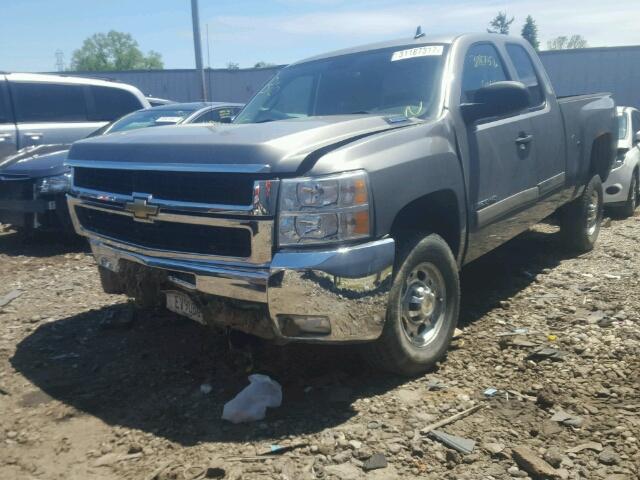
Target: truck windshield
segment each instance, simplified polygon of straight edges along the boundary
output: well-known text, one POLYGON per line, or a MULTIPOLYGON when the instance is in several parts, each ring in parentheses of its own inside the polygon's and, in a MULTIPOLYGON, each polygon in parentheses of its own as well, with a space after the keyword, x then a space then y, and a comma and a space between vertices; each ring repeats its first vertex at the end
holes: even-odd
POLYGON ((446 49, 444 45, 426 45, 418 47, 398 47, 345 55, 293 65, 282 70, 257 93, 233 123, 258 123, 304 117, 332 115, 369 114, 402 115, 409 117, 423 117, 429 114, 437 97, 446 49))

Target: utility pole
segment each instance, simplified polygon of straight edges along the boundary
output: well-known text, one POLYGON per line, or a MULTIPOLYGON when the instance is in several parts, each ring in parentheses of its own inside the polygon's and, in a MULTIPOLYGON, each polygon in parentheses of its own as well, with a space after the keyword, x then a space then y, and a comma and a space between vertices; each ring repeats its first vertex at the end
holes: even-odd
POLYGON ((56 63, 56 67, 58 72, 60 72, 64 71, 64 55, 62 50, 59 49, 55 51, 56 63))
POLYGON ((207 22, 206 27, 206 32, 207 52, 207 66, 210 70, 211 67, 210 58, 210 51, 209 32, 209 26, 207 22))
POLYGON ((194 43, 195 59, 197 74, 199 79, 201 96, 203 101, 207 101, 207 93, 205 81, 205 76, 202 61, 201 41, 198 4, 198 0, 191 0, 192 18, 194 43))

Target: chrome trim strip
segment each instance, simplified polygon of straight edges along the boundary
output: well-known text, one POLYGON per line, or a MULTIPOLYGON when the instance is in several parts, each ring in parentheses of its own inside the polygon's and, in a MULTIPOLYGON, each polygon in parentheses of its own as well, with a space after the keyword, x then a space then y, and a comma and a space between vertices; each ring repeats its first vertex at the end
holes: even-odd
POLYGON ((556 189, 564 185, 565 181, 565 172, 563 172, 538 183, 539 192, 541 196, 551 192, 556 189))
MULTIPOLYGON (((157 206, 167 209, 197 213, 210 214, 260 216, 275 216, 276 211, 279 186, 279 180, 260 180, 254 182, 252 200, 252 204, 246 205, 233 205, 178 201, 152 197, 148 204, 152 206, 157 206)), ((134 201, 135 191, 130 195, 109 192, 73 186, 70 193, 82 199, 93 201, 123 204, 134 201)))
POLYGON ((148 254, 154 257, 201 261, 213 261, 226 263, 231 265, 241 263, 250 263, 256 265, 264 265, 271 261, 273 240, 273 221, 269 220, 248 219, 234 219, 214 217, 182 215, 170 213, 159 212, 154 220, 169 222, 246 229, 251 233, 251 257, 235 257, 197 254, 164 250, 156 250, 122 241, 114 238, 98 234, 81 226, 75 211, 76 206, 98 210, 133 218, 132 214, 124 210, 122 206, 115 206, 103 203, 92 203, 67 194, 70 215, 76 232, 91 239, 98 239, 122 249, 142 254, 148 254))
POLYGON ((65 166, 101 169, 135 170, 154 171, 198 172, 215 173, 267 173, 271 171, 271 166, 267 164, 206 164, 184 163, 165 163, 131 162, 104 161, 86 160, 76 160, 72 159, 65 162, 65 166))
POLYGON ((537 200, 539 196, 539 190, 537 186, 522 191, 495 203, 476 211, 478 227, 483 227, 490 223, 494 220, 515 209, 523 205, 537 200))

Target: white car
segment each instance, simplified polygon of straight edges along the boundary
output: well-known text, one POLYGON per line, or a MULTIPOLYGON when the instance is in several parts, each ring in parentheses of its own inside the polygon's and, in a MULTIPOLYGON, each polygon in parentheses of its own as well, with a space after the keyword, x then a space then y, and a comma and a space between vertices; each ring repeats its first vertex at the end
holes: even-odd
POLYGON ((603 186, 604 190, 604 206, 616 208, 623 216, 632 216, 640 199, 640 111, 631 107, 618 107, 618 149, 617 156, 609 177, 603 186))

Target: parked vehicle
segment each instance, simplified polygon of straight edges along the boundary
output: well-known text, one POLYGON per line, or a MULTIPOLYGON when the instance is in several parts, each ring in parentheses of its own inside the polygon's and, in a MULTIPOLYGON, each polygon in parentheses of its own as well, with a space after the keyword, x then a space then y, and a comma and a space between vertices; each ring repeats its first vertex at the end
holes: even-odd
POLYGON ((152 107, 160 106, 164 105, 173 104, 177 103, 177 102, 167 99, 160 98, 147 95, 147 99, 152 107))
POLYGON ((104 125, 130 112, 151 106, 140 90, 132 86, 121 83, 96 79, 54 75, 12 73, 4 74, 0 73, 0 160, 23 148, 46 144, 69 144, 86 136, 104 125))
POLYGON ((68 155, 74 174, 69 203, 76 231, 89 239, 106 293, 126 293, 142 304, 165 304, 169 309, 209 325, 229 327, 281 342, 367 342, 368 359, 383 368, 409 376, 425 371, 443 357, 456 326, 460 304, 459 269, 558 210, 565 243, 579 251, 591 250, 598 235, 602 216, 602 180, 608 176, 616 151, 615 105, 609 93, 557 99, 535 51, 522 38, 485 34, 428 38, 424 36, 350 49, 311 58, 282 69, 248 104, 229 127, 163 127, 76 142, 68 155))
POLYGON ((604 184, 604 200, 605 206, 615 209, 623 216, 632 216, 640 199, 640 111, 631 107, 618 107, 618 146, 617 155, 610 176, 604 184))
MULTIPOLYGON (((17 228, 30 229, 60 229, 73 231, 66 204, 65 196, 70 186, 70 169, 65 164, 70 144, 28 146, 15 154, 0 161, 0 223, 10 224, 17 228)), ((198 103, 172 104, 136 111, 91 133, 89 137, 155 126, 195 123, 208 123, 215 120, 220 122, 229 121, 242 108, 241 104, 219 102, 215 103, 196 102, 198 103)))

